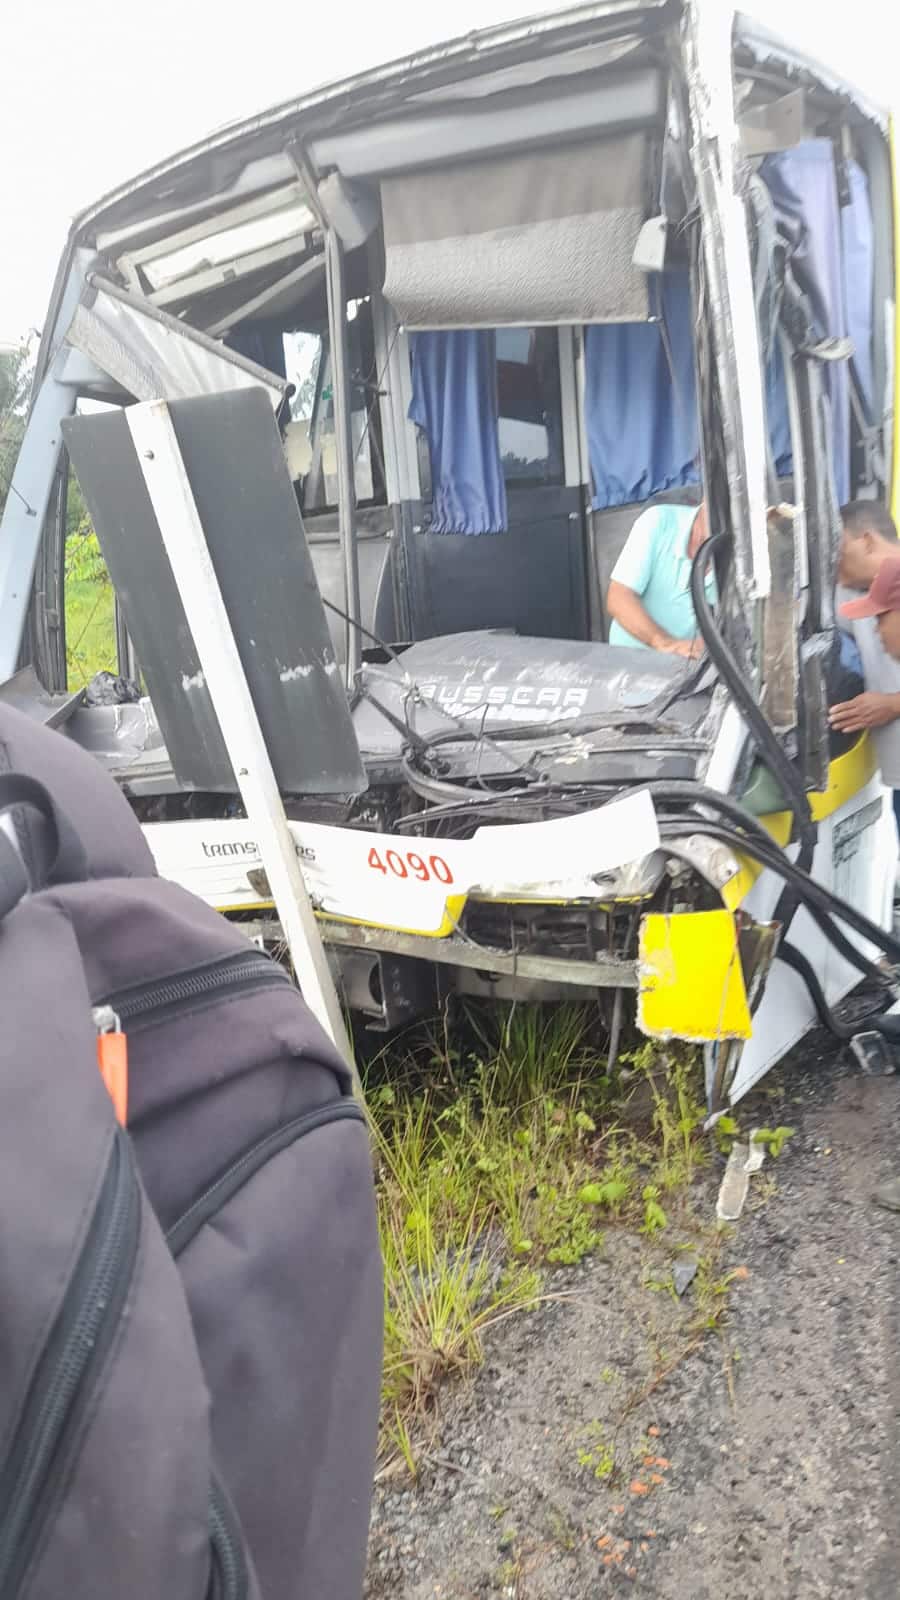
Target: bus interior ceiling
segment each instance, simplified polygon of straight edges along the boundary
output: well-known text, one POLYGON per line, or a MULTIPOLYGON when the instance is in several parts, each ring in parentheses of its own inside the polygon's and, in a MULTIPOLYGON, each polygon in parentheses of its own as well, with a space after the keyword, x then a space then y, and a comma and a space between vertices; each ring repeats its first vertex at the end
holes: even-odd
MULTIPOLYGON (((680 61, 665 6, 648 3, 533 45, 440 57, 404 81, 402 73, 292 114, 285 109, 132 187, 80 221, 71 262, 84 279, 83 307, 146 308, 160 398, 182 395, 162 344, 186 341, 192 378, 202 389, 219 381, 205 370, 217 345, 245 383, 259 370, 270 376, 288 463, 339 660, 364 647, 362 671, 351 685, 357 734, 374 785, 409 780, 409 747, 447 746, 410 786, 418 803, 445 804, 458 783, 516 789, 537 736, 548 741, 545 766, 556 792, 702 771, 711 676, 696 679, 679 660, 607 646, 603 597, 616 558, 639 511, 654 499, 696 501, 702 492, 698 330, 710 350, 696 262, 697 205, 679 107, 680 61), (339 309, 346 347, 355 502, 350 515, 359 583, 359 617, 347 622, 347 508, 339 508, 335 328, 339 309), (502 732, 502 741, 448 738, 461 721, 502 732), (337 280, 327 261, 329 236, 341 258, 337 280), (574 762, 571 739, 591 724, 574 762)), ((766 220, 795 246, 793 260, 822 339, 853 339, 854 359, 829 366, 832 466, 839 499, 886 491, 892 377, 887 354, 894 271, 890 245, 872 224, 873 206, 888 204, 890 177, 885 134, 843 91, 790 66, 749 35, 736 48, 736 95, 746 184, 755 185, 758 309, 762 315, 771 494, 803 501, 812 462, 795 485, 790 346, 774 331, 777 284, 765 264, 766 220)), ((102 360, 120 328, 80 335, 78 317, 58 331, 80 396, 122 403, 150 397, 102 360)), ((63 690, 65 655, 37 612, 61 592, 59 504, 46 515, 29 635, 46 686, 63 690)), ((145 777, 115 766, 136 796, 172 794, 158 733, 144 717, 145 777)), ((82 709, 69 725, 97 749, 104 737, 82 709)))

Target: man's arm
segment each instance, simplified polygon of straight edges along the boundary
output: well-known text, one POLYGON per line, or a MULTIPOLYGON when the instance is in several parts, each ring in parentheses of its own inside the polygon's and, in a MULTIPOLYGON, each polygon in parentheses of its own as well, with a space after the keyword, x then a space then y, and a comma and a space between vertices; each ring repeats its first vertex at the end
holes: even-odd
POLYGON ((675 640, 651 618, 638 594, 624 583, 611 578, 607 594, 607 611, 628 633, 645 645, 662 652, 673 653, 686 657, 698 657, 702 652, 703 644, 701 639, 675 640))
POLYGON ((900 693, 882 693, 868 691, 847 702, 837 704, 829 710, 829 722, 836 731, 848 733, 884 726, 900 717, 900 693))

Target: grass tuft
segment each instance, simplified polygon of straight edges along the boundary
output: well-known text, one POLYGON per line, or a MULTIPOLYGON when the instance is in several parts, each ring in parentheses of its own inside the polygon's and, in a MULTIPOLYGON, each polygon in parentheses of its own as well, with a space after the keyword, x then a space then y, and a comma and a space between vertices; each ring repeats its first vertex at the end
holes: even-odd
POLYGON ((380 1230, 385 1267, 385 1354, 382 1449, 416 1472, 417 1442, 427 1437, 442 1382, 471 1372, 483 1359, 483 1335, 497 1321, 540 1304, 546 1269, 572 1266, 603 1247, 604 1229, 621 1223, 655 1236, 679 1213, 704 1154, 698 1135, 702 1122, 697 1061, 690 1052, 661 1056, 649 1045, 625 1060, 622 1076, 611 1080, 605 1072, 605 1044, 591 1006, 514 1007, 508 1012, 472 1013, 456 1031, 451 1049, 449 1029, 429 1035, 400 1060, 395 1052, 370 1064, 366 1086, 376 1152, 380 1230), (635 1103, 643 1095, 643 1108, 636 1122, 635 1103))

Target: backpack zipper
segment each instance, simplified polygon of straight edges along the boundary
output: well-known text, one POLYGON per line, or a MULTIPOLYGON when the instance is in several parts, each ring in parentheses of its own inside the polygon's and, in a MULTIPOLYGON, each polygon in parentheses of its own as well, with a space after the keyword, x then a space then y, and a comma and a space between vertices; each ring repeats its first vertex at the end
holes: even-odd
POLYGON ((90 1227, 60 1310, 34 1372, 0 1479, 2 1526, 0 1533, 0 1600, 13 1600, 38 1544, 68 1466, 71 1445, 117 1329, 133 1276, 140 1228, 140 1193, 125 1137, 118 1129, 90 1227))
POLYGON ((250 950, 210 963, 179 976, 173 976, 118 992, 97 1002, 95 1007, 110 1006, 116 1014, 124 1031, 133 1031, 139 1025, 160 1022, 180 1010, 189 1008, 195 1001, 217 996, 232 989, 265 986, 272 983, 292 983, 286 970, 263 953, 250 950))
POLYGON ((217 1213, 238 1190, 243 1187, 268 1160, 303 1136, 318 1128, 340 1120, 365 1121, 362 1109, 357 1100, 349 1095, 295 1118, 268 1134, 244 1152, 197 1197, 166 1233, 166 1241, 173 1256, 177 1257, 211 1217, 217 1213))
POLYGON ((232 1508, 221 1485, 214 1475, 210 1487, 209 1512, 209 1532, 211 1551, 210 1579, 207 1591, 207 1600, 245 1600, 249 1587, 249 1580, 244 1543, 232 1508))

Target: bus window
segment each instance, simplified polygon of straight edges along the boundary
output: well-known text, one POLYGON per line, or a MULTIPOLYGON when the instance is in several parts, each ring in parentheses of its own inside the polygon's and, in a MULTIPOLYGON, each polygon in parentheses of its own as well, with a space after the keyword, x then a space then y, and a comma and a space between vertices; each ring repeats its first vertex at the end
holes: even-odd
POLYGON ((560 385, 557 329, 549 327, 535 328, 499 328, 496 333, 497 359, 499 444, 505 479, 508 485, 526 484, 560 485, 563 481, 560 385))
MULTIPOLYGON (((301 504, 305 514, 336 509, 338 502, 338 490, 331 354, 327 335, 291 334, 290 359, 296 358, 296 371, 300 381, 292 405, 292 421, 308 427, 309 461, 303 484, 301 504)), ((382 505, 387 502, 378 400, 378 376, 375 363, 370 302, 361 299, 348 305, 348 324, 351 401, 351 431, 357 503, 362 506, 382 505)), ((292 383, 298 378, 289 370, 292 383)))
POLYGON ((323 350, 323 342, 320 335, 298 330, 285 332, 282 337, 285 356, 285 376, 295 389, 290 401, 291 421, 309 423, 312 415, 318 372, 323 350))

